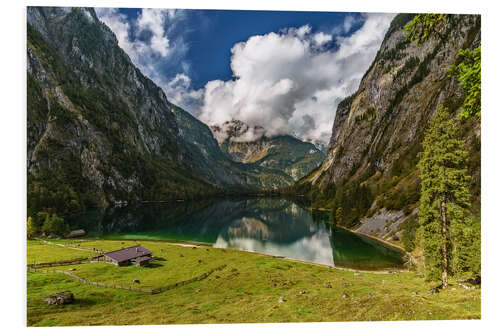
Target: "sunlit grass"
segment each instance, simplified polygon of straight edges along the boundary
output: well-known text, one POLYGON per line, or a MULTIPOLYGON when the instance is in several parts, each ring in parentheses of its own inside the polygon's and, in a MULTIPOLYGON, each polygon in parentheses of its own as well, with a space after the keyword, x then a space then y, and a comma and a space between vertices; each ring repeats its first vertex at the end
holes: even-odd
MULTIPOLYGON (((120 267, 105 263, 92 263, 59 267, 63 269, 76 268, 74 273, 88 280, 110 283, 132 285, 134 279, 140 280, 139 287, 157 287, 187 279, 224 264, 228 265, 224 270, 215 272, 204 280, 158 294, 152 295, 123 290, 109 289, 86 285, 61 274, 28 273, 28 326, 80 325, 104 325, 192 323, 269 322, 397 320, 462 319, 480 318, 480 289, 465 290, 453 284, 438 294, 429 294, 430 285, 426 283, 413 272, 392 274, 361 273, 355 276, 353 272, 285 260, 262 255, 231 250, 183 247, 162 242, 140 241, 142 245, 153 251, 153 255, 162 259, 147 268, 138 268, 134 266, 120 267), (40 299, 45 296, 61 290, 71 290, 75 295, 76 303, 65 306, 49 306, 40 299), (285 298, 284 302, 279 302, 280 297, 285 298)), ((71 257, 86 252, 28 241, 28 262, 43 252, 45 258, 71 257)), ((136 244, 131 241, 99 241, 85 242, 85 247, 96 247, 108 251, 136 244)))

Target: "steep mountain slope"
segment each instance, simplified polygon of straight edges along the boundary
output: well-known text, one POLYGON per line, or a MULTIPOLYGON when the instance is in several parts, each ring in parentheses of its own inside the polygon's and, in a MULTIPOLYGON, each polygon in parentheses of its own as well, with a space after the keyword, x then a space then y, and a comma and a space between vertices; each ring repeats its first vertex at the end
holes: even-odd
POLYGON ((214 186, 194 172, 195 162, 184 145, 171 106, 162 90, 138 70, 119 46, 114 35, 108 27, 99 21, 92 8, 71 8, 27 7, 28 28, 27 35, 27 66, 28 94, 27 127, 28 209, 32 212, 51 207, 63 215, 93 206, 102 206, 123 201, 174 198, 185 198, 215 190, 214 186))
MULTIPOLYGON (((430 38, 421 44, 407 41, 403 27, 412 19, 413 15, 401 14, 396 16, 387 33, 374 62, 364 76, 357 91, 338 105, 327 155, 321 166, 299 182, 295 189, 310 195, 314 206, 337 208, 342 205, 343 224, 351 227, 360 224, 365 226, 363 231, 388 237, 394 234, 400 235, 401 225, 418 209, 419 191, 419 179, 416 167, 424 131, 439 105, 444 105, 452 112, 459 112, 464 96, 457 82, 449 74, 448 68, 460 60, 459 50, 466 48, 476 48, 480 42, 480 16, 470 15, 450 15, 438 25, 430 38)), ((480 121, 476 118, 472 118, 461 126, 460 133, 467 143, 470 154, 469 170, 472 176, 471 183, 475 210, 478 211, 480 196, 480 121)))
POLYGON ((272 137, 255 134, 259 132, 260 128, 251 128, 246 124, 237 120, 225 123, 220 126, 212 126, 211 128, 215 135, 222 150, 228 154, 232 160, 239 162, 277 170, 281 170, 295 181, 301 178, 320 165, 324 157, 323 152, 310 143, 304 142, 289 135, 283 135, 272 137))

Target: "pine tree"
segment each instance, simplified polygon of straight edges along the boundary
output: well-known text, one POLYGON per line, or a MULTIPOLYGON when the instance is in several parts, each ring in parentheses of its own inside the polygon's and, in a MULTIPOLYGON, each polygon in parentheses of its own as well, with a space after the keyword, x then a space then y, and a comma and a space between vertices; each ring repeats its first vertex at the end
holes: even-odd
POLYGON ((419 222, 423 229, 424 238, 423 242, 425 261, 426 276, 428 280, 441 280, 444 287, 448 282, 448 273, 454 272, 459 273, 467 268, 465 262, 467 258, 466 251, 470 247, 466 238, 471 236, 472 228, 471 221, 469 217, 470 197, 468 186, 469 177, 467 173, 466 160, 467 153, 464 147, 464 142, 457 137, 456 123, 451 117, 447 109, 440 106, 427 131, 423 143, 423 150, 419 164, 420 175, 422 183, 419 214, 419 222))

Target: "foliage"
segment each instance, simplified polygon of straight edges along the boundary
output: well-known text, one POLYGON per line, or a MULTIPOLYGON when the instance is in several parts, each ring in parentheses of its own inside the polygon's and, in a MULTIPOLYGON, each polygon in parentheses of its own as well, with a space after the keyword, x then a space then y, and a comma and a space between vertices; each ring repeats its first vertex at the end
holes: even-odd
POLYGON ((456 65, 452 66, 449 70, 451 75, 460 81, 461 86, 466 95, 462 108, 462 111, 459 116, 463 121, 471 117, 476 116, 480 117, 481 113, 481 46, 476 47, 472 52, 469 48, 461 50, 460 53, 462 60, 456 65))
POLYGON ((416 243, 415 238, 416 240, 416 233, 418 229, 419 225, 418 224, 418 219, 412 216, 406 221, 403 229, 402 238, 402 242, 404 247, 406 251, 411 252, 415 249, 416 243))
POLYGON ((469 215, 470 199, 468 184, 470 177, 467 173, 466 161, 467 153, 464 147, 464 142, 458 138, 456 126, 447 109, 441 106, 435 116, 431 121, 423 142, 423 151, 418 165, 421 179, 421 191, 419 217, 419 223, 423 229, 423 244, 425 260, 426 277, 429 281, 442 279, 445 285, 447 273, 461 275, 469 269, 466 264, 467 256, 480 256, 473 248, 476 241, 467 241, 481 236, 472 232, 472 223, 469 215))
POLYGON ((424 42, 432 33, 436 32, 436 26, 445 18, 445 14, 417 14, 409 24, 404 27, 404 30, 407 34, 406 40, 411 41, 417 40, 420 43, 424 42))
POLYGON ((37 233, 38 235, 38 230, 37 230, 32 217, 28 217, 27 222, 27 227, 26 225, 27 231, 27 237, 28 239, 32 239, 37 233))
MULTIPOLYGON (((481 45, 473 50, 467 48, 460 51, 461 61, 457 64, 449 68, 450 75, 459 80, 460 84, 466 95, 463 106, 463 110, 459 117, 464 121, 470 117, 476 116, 480 117, 481 109, 481 45)), ((405 40, 412 41, 417 40, 419 44, 425 41, 433 34, 437 32, 436 28, 441 21, 448 20, 449 15, 439 14, 419 14, 414 17, 412 21, 404 29, 407 35, 405 40)))
MULTIPOLYGON (((335 192, 335 195, 333 199, 332 209, 335 213, 335 224, 349 228, 354 226, 359 223, 360 218, 365 215, 374 199, 370 189, 367 185, 361 185, 356 182, 353 186, 345 187, 338 187, 335 192)), ((322 195, 315 199, 319 202, 324 198, 322 195)))
POLYGON ((59 217, 55 214, 46 214, 45 220, 44 222, 41 230, 44 234, 48 235, 53 234, 59 236, 64 236, 68 234, 69 232, 69 227, 64 221, 64 219, 59 217))

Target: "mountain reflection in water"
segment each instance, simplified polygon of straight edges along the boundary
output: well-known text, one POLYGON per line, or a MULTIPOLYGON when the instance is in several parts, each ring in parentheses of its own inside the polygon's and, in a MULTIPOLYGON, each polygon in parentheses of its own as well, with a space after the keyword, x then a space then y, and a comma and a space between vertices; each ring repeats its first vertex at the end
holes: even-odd
POLYGON ((156 239, 207 243, 219 248, 233 248, 334 266, 361 269, 374 269, 397 268, 403 265, 402 253, 375 240, 329 225, 326 220, 315 217, 308 211, 287 199, 246 199, 237 201, 227 200, 189 202, 161 204, 146 204, 88 212, 71 218, 70 222, 74 228, 83 228, 88 231, 90 236, 113 239, 156 239))

